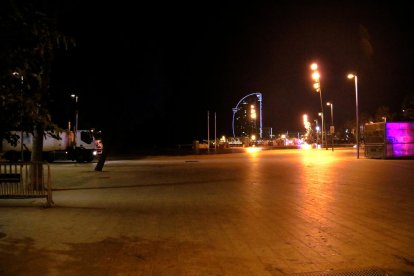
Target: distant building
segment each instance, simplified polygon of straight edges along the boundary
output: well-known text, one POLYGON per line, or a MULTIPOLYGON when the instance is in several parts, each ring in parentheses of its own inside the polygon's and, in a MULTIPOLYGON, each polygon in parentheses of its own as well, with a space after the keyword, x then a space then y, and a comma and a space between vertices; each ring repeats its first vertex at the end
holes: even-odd
POLYGON ((257 139, 262 138, 262 97, 261 93, 252 93, 242 98, 233 110, 233 137, 247 137, 254 140, 257 139))

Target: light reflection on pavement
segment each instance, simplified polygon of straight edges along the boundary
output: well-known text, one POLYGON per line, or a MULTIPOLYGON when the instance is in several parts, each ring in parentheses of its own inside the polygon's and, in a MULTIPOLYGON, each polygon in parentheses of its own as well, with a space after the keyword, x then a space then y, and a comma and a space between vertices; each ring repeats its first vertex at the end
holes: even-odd
POLYGON ((395 276, 414 274, 414 184, 414 160, 382 160, 356 159, 354 150, 308 150, 278 150, 219 155, 163 156, 124 160, 109 160, 101 173, 93 171, 94 164, 52 164, 55 207, 43 209, 41 200, 0 200, 0 274, 11 275, 31 273, 34 269, 43 275, 84 275, 93 273, 98 275, 284 275, 292 273, 351 269, 376 266, 393 272, 395 276))

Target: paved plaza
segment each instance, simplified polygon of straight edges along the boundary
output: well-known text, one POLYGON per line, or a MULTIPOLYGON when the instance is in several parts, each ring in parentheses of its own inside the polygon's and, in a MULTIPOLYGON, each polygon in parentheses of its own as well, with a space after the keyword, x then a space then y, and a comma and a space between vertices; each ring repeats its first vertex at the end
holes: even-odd
POLYGON ((334 151, 325 150, 271 150, 248 153, 145 157, 109 159, 102 172, 94 172, 95 163, 80 164, 68 162, 51 164, 54 206, 46 209, 44 199, 0 199, 0 275, 388 275, 414 275, 414 160, 389 160, 356 158, 355 149, 338 149, 334 151))

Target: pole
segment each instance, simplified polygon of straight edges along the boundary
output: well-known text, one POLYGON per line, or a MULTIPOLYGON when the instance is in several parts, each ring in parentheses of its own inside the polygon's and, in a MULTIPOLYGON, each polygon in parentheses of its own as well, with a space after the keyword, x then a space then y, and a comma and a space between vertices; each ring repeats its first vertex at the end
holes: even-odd
POLYGON ((78 123, 78 95, 74 94, 72 94, 71 97, 75 99, 75 118, 74 135, 74 145, 76 148, 77 143, 77 139, 78 123))
POLYGON ((215 128, 214 132, 215 140, 215 144, 214 142, 215 147, 214 147, 216 152, 217 148, 217 139, 216 124, 216 111, 214 114, 214 124, 215 128))
POLYGON ((323 129, 324 123, 324 115, 321 111, 321 149, 323 149, 324 145, 324 135, 323 137, 324 133, 323 129))
POLYGON ((21 97, 21 109, 20 113, 21 125, 21 137, 20 141, 21 151, 21 162, 24 162, 23 142, 23 114, 24 110, 23 105, 23 95, 24 79, 22 74, 21 77, 21 87, 20 91, 21 97))
POLYGON ((359 120, 358 103, 358 86, 357 75, 354 76, 355 80, 355 87, 356 105, 356 133, 357 151, 357 159, 359 159, 359 120))
MULTIPOLYGON (((321 140, 322 146, 323 148, 324 141, 326 142, 326 133, 324 119, 324 113, 322 97, 322 91, 320 81, 320 76, 317 70, 318 67, 316 63, 314 63, 311 65, 311 69, 314 73, 313 72, 312 77, 314 80, 314 87, 317 93, 318 92, 320 96, 320 101, 322 117, 321 140), (325 137, 324 135, 325 133, 325 137)), ((328 147, 327 142, 326 145, 326 149, 328 149, 328 147)))
MULTIPOLYGON (((333 130, 334 130, 334 126, 333 113, 333 104, 331 101, 330 105, 331 109, 331 128, 333 128, 333 130)), ((330 131, 331 137, 332 151, 334 151, 334 136, 333 138, 334 134, 334 131, 332 132, 333 131, 330 131)))
POLYGON ((76 135, 78 128, 78 96, 75 97, 76 108, 75 127, 76 128, 75 131, 75 135, 76 135))
POLYGON ((232 124, 233 138, 235 138, 235 134, 234 123, 235 115, 238 110, 237 106, 236 108, 234 108, 232 109, 233 113, 232 124))
POLYGON ((208 135, 207 140, 207 150, 209 153, 210 144, 209 146, 210 140, 209 142, 210 136, 209 121, 209 111, 207 111, 207 137, 208 135))
POLYGON ((259 109, 260 114, 260 118, 259 125, 260 123, 259 136, 261 140, 263 135, 262 116, 262 95, 261 93, 257 93, 257 95, 259 103, 260 111, 259 109))
POLYGON ((316 137, 316 142, 318 148, 319 141, 318 128, 319 128, 318 124, 318 120, 315 119, 314 121, 315 123, 316 137))
POLYGON ((321 112, 322 116, 321 114, 322 119, 321 132, 321 141, 322 149, 324 145, 324 141, 326 142, 326 138, 324 139, 324 132, 326 135, 325 129, 324 118, 324 114, 322 98, 322 92, 320 87, 319 90, 320 100, 321 108, 321 112))

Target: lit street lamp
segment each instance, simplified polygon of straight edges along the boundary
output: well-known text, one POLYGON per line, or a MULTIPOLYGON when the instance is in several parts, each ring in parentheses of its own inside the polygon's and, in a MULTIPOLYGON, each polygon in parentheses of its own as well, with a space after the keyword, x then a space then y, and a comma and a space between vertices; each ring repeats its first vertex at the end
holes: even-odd
POLYGON ((311 64, 311 70, 313 71, 312 75, 313 81, 314 79, 314 84, 313 86, 316 92, 319 93, 320 99, 322 118, 321 138, 321 143, 323 148, 324 140, 324 131, 326 135, 323 117, 324 110, 323 109, 322 93, 321 89, 320 80, 320 75, 318 71, 317 70, 318 66, 316 63, 312 63, 314 64, 311 64))
POLYGON ((20 123, 21 133, 20 138, 21 156, 21 162, 25 161, 24 160, 23 145, 23 114, 24 110, 23 105, 23 95, 24 79, 23 75, 22 75, 18 72, 12 72, 13 76, 15 76, 19 77, 21 81, 20 86, 21 105, 20 108, 21 108, 20 113, 20 123))
MULTIPOLYGON (((318 115, 319 116, 321 117, 322 127, 324 124, 324 116, 322 112, 319 112, 318 115)), ((322 143, 321 146, 323 149, 323 130, 321 130, 322 143)))
POLYGON ((232 124, 233 138, 235 138, 235 130, 234 125, 235 115, 239 110, 237 107, 236 108, 232 108, 233 114, 232 124))
POLYGON ((75 94, 71 94, 71 98, 74 98, 75 100, 75 106, 76 104, 75 108, 76 108, 75 115, 75 119, 74 136, 74 141, 75 147, 77 144, 77 139, 78 123, 78 95, 75 94))
POLYGON ((76 138, 76 134, 78 129, 78 95, 73 94, 72 93, 71 98, 74 98, 75 100, 76 107, 75 118, 75 126, 74 133, 75 131, 75 136, 76 138))
POLYGON ((333 137, 335 132, 334 129, 333 111, 333 103, 331 102, 327 102, 327 106, 330 106, 331 110, 331 120, 330 133, 331 137, 332 151, 334 151, 334 144, 333 137))
POLYGON ((314 119, 315 124, 316 138, 316 143, 318 146, 319 142, 319 129, 318 120, 316 119, 314 119))
POLYGON ((356 74, 348 74, 348 79, 350 79, 354 78, 355 82, 355 89, 356 107, 356 134, 357 152, 357 159, 359 159, 359 120, 358 103, 358 83, 357 79, 358 79, 356 74))

